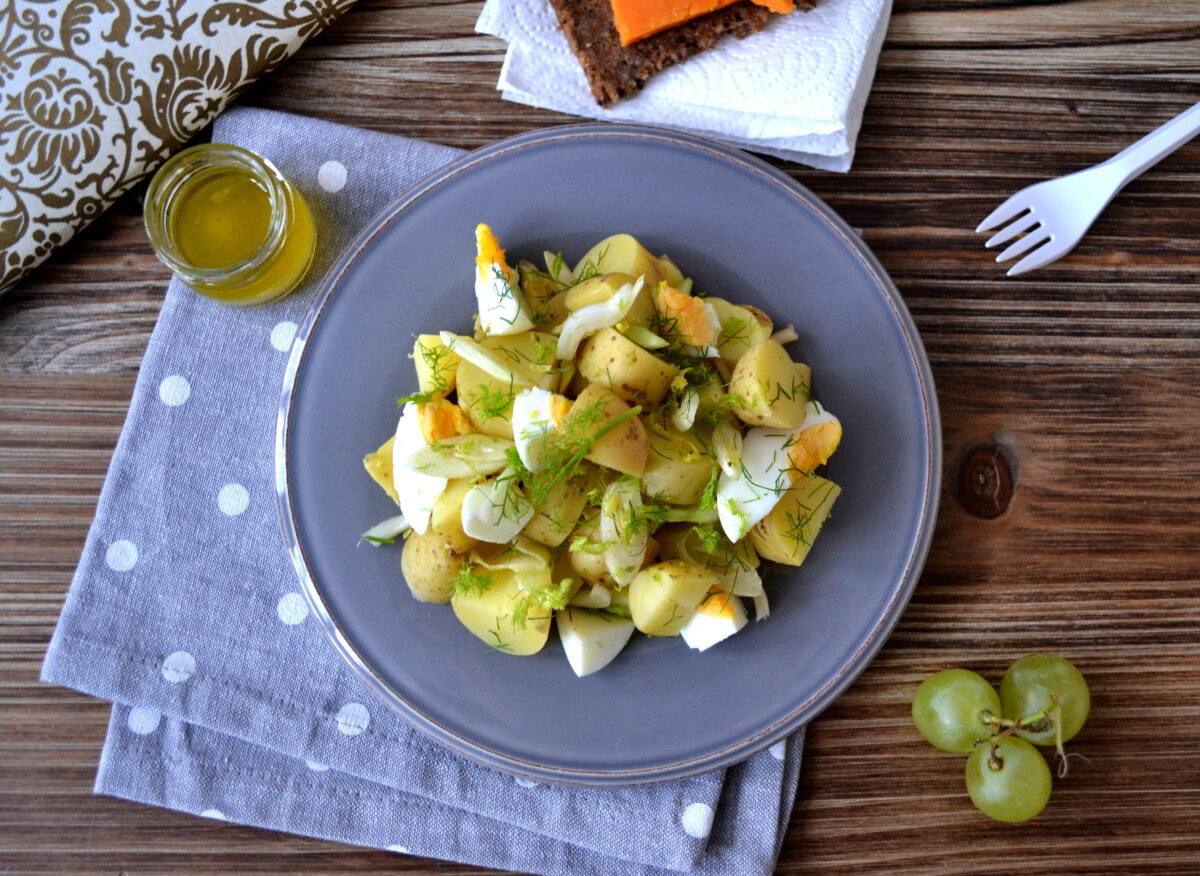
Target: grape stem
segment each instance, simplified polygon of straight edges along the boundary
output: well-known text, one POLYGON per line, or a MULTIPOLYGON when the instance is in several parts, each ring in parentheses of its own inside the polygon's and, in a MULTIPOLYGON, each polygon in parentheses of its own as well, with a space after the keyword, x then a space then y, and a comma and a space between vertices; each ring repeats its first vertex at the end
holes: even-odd
POLYGON ((1057 695, 1049 693, 1050 703, 1041 710, 1021 719, 1006 718, 994 715, 990 710, 981 710, 977 719, 993 733, 988 740, 976 740, 976 745, 986 741, 992 746, 987 763, 990 770, 997 771, 1002 768, 1003 762, 997 753, 997 743, 1002 739, 1012 735, 1021 730, 1032 732, 1043 732, 1051 726, 1054 728, 1056 753, 1060 763, 1058 776, 1065 777, 1068 771, 1068 758, 1063 748, 1060 701, 1057 695))

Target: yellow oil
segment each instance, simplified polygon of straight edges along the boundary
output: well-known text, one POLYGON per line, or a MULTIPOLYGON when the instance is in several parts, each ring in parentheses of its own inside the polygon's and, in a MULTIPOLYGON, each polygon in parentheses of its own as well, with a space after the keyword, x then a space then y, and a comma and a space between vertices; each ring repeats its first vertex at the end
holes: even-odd
MULTIPOLYGON (((248 170, 240 167, 221 166, 188 180, 172 200, 167 224, 172 242, 182 258, 195 267, 208 270, 234 268, 256 255, 268 238, 273 218, 271 200, 265 185, 248 170)), ((315 230, 311 214, 299 193, 285 182, 286 197, 290 206, 290 220, 272 250, 249 275, 242 271, 232 271, 229 282, 213 280, 191 283, 195 289, 208 297, 230 304, 258 304, 274 300, 292 290, 308 271, 315 249, 315 230)))
POLYGON ((271 203, 267 191, 250 173, 239 168, 222 168, 190 180, 177 198, 171 217, 172 237, 182 256, 194 266, 208 269, 229 267, 244 261, 254 254, 266 238, 271 220, 271 203))

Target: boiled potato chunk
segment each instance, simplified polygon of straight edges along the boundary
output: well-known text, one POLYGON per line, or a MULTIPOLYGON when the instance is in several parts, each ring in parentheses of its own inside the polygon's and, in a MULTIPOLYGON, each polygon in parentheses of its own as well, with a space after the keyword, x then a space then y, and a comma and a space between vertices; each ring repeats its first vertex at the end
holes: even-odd
POLYGON ((697 502, 710 479, 716 463, 695 437, 647 420, 646 427, 650 448, 642 480, 643 493, 660 501, 678 505, 690 505, 697 502))
POLYGON ((816 475, 810 475, 785 492, 774 509, 751 529, 750 538, 760 557, 788 565, 799 566, 804 561, 841 490, 836 484, 816 475))
POLYGON ((586 338, 580 348, 577 357, 578 372, 590 382, 606 386, 623 400, 632 404, 658 405, 666 395, 679 369, 639 346, 614 329, 609 327, 586 338))
POLYGON ((667 255, 664 254, 657 257, 658 266, 664 280, 670 285, 678 289, 685 282, 685 278, 681 271, 667 255))
MULTIPOLYGON (((572 312, 589 305, 606 301, 626 285, 634 283, 637 277, 624 273, 614 272, 584 280, 571 288, 564 294, 564 303, 567 310, 572 312)), ((655 316, 655 311, 650 286, 647 284, 642 287, 633 303, 623 318, 623 322, 646 326, 650 325, 655 316)))
MULTIPOLYGON (((520 388, 489 374, 470 362, 464 361, 458 366, 457 385, 459 405, 477 430, 489 436, 513 439, 511 421, 513 399, 520 388)), ((515 372, 535 384, 558 379, 552 370, 557 340, 551 335, 538 332, 526 332, 507 336, 488 336, 479 341, 484 347, 497 353, 499 358, 515 372)))
POLYGON ((455 615, 469 631, 493 648, 513 655, 526 656, 540 651, 547 641, 552 611, 536 609, 530 610, 523 626, 516 626, 513 621, 514 613, 523 594, 512 571, 502 569, 488 573, 492 576, 491 585, 482 590, 461 590, 454 593, 451 602, 455 615))
POLYGON ((449 602, 454 589, 453 581, 465 562, 467 554, 476 542, 468 537, 448 536, 431 529, 422 534, 413 531, 405 541, 401 557, 401 570, 412 594, 418 601, 443 604, 449 602))
POLYGON ((569 663, 577 676, 582 677, 600 670, 610 663, 628 642, 635 628, 632 620, 609 613, 578 608, 569 608, 556 611, 556 623, 560 639, 569 663))
POLYGON ((630 410, 629 406, 604 386, 592 382, 580 393, 559 433, 590 441, 590 447, 584 457, 600 465, 636 477, 641 477, 646 467, 649 445, 644 425, 635 415, 593 440, 594 436, 607 427, 615 419, 630 410))
POLYGON ((549 547, 556 547, 562 543, 573 530, 586 504, 586 497, 582 491, 572 484, 564 481, 554 486, 524 528, 522 534, 549 547))
POLYGON ((677 635, 692 613, 708 591, 719 583, 717 575, 710 570, 678 560, 670 560, 653 565, 639 572, 628 587, 629 606, 633 622, 637 629, 648 635, 665 636, 677 635))
POLYGON ((794 363, 782 345, 769 339, 752 348, 739 359, 732 375, 728 392, 740 400, 740 404, 734 405, 734 411, 742 421, 750 425, 789 429, 796 429, 803 423, 810 394, 811 375, 808 366, 794 363))
POLYGON ((644 276, 646 285, 650 286, 662 280, 663 276, 656 258, 647 251, 635 238, 628 234, 616 234, 602 240, 593 246, 583 257, 572 271, 577 282, 598 274, 618 272, 636 277, 644 276))
POLYGON ((757 308, 735 305, 723 299, 711 296, 705 300, 716 310, 721 327, 718 346, 718 350, 721 360, 731 367, 735 366, 740 358, 753 347, 769 339, 772 331, 772 321, 757 308))
POLYGON ((418 336, 414 344, 413 359, 418 378, 419 392, 424 393, 440 392, 449 393, 456 388, 456 374, 461 361, 458 355, 449 349, 442 341, 440 335, 424 334, 418 336))
POLYGON ((393 472, 393 456, 394 434, 378 450, 366 455, 363 461, 364 467, 372 479, 399 505, 399 497, 394 485, 393 472))
POLYGON ((463 530, 462 521, 462 506, 465 497, 475 482, 473 478, 460 478, 449 480, 447 487, 437 499, 431 513, 431 526, 433 530, 448 538, 462 541, 470 539, 463 530))

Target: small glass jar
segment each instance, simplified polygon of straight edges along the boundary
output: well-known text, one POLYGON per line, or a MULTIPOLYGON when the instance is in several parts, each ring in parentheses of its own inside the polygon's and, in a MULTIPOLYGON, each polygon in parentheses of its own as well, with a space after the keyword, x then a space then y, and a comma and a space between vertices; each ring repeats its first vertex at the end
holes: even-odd
POLYGON ((316 235, 312 217, 302 197, 269 161, 243 148, 227 144, 204 144, 185 149, 167 160, 152 179, 145 198, 144 221, 153 249, 160 260, 196 292, 231 306, 250 306, 274 301, 292 291, 308 271, 315 251, 316 235))

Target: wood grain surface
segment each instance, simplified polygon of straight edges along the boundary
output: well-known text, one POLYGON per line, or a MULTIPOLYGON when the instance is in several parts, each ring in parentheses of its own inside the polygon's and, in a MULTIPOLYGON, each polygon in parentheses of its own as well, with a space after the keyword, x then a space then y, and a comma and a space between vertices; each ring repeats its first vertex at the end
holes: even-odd
MULTIPOLYGON (((902 290, 932 359, 944 423, 945 471, 939 522, 925 573, 898 628, 868 671, 810 728, 800 791, 777 871, 788 874, 1200 873, 1200 582, 1200 142, 1192 143, 1127 188, 1068 258, 1023 278, 1006 280, 971 229, 1003 198, 1024 185, 1099 161, 1200 99, 1200 13, 1195 0, 898 0, 851 172, 844 177, 781 164, 860 229, 902 290), (1014 657, 1047 649, 1072 658, 1092 683, 1093 715, 1069 749, 1080 754, 1041 817, 1021 827, 991 823, 973 810, 963 791, 962 759, 928 748, 909 723, 909 701, 918 682, 935 670, 961 664, 996 680, 1014 657)), ((37 681, 39 665, 79 555, 168 276, 149 251, 132 194, 0 302, 0 872, 140 873, 331 872, 469 873, 470 868, 215 823, 90 794, 109 706, 37 681)), ((241 101, 464 147, 569 119, 502 101, 495 89, 503 44, 473 33, 478 1, 361 0, 349 15, 241 101)))

